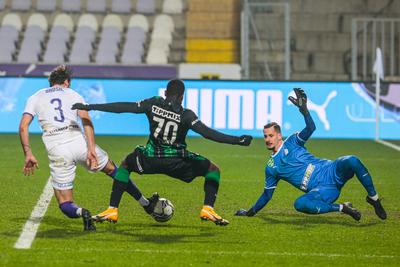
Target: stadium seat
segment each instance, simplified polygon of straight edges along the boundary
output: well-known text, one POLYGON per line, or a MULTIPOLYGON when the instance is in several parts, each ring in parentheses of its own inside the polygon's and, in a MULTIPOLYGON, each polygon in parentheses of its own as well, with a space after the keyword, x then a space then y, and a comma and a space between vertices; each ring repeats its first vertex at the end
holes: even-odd
POLYGON ((95 32, 97 32, 98 28, 98 23, 96 17, 92 14, 82 14, 79 19, 78 22, 77 26, 79 27, 86 26, 90 28, 95 32))
POLYGON ((46 17, 42 14, 38 13, 32 13, 27 22, 27 27, 33 26, 37 26, 41 28, 42 30, 46 32, 48 28, 48 25, 46 17))
POLYGON ((144 53, 144 44, 146 40, 146 34, 142 28, 137 26, 132 26, 134 27, 129 27, 127 32, 126 35, 125 42, 122 53, 121 58, 121 63, 126 64, 135 64, 142 63, 142 57, 144 53))
POLYGON ((146 63, 151 64, 167 64, 168 62, 167 57, 167 53, 166 55, 165 51, 157 49, 150 49, 148 53, 146 59, 146 63))
POLYGON ((2 42, 10 42, 14 44, 14 46, 19 36, 19 33, 22 27, 22 22, 19 15, 14 13, 9 13, 4 16, 1 27, 0 32, 2 37, 3 35, 2 42))
POLYGON ((130 41, 135 42, 142 45, 145 43, 146 39, 146 34, 142 28, 135 26, 133 27, 129 27, 126 34, 126 41, 130 41))
POLYGON ((11 10, 16 11, 27 11, 31 8, 32 4, 32 1, 30 0, 12 0, 11 5, 11 10))
POLYGON ((62 0, 62 3, 61 10, 65 12, 81 12, 81 0, 62 0))
POLYGON ((182 0, 164 0, 163 3, 162 8, 162 12, 168 14, 182 14, 183 9, 183 5, 182 0))
POLYGON ((128 28, 134 27, 136 26, 141 28, 147 33, 149 29, 149 24, 147 19, 144 15, 140 14, 135 14, 134 16, 133 14, 129 20, 128 24, 128 28))
POLYGON ((154 30, 151 35, 151 41, 158 40, 158 41, 162 41, 169 45, 172 43, 172 33, 165 30, 161 28, 158 28, 154 30))
POLYGON ((28 37, 23 40, 20 51, 18 55, 17 60, 19 63, 35 63, 39 61, 39 55, 41 51, 41 43, 36 40, 32 40, 28 37))
POLYGON ((116 64, 116 57, 119 51, 119 47, 118 47, 121 37, 121 33, 123 30, 123 24, 121 19, 118 15, 110 14, 105 17, 103 21, 102 26, 103 31, 101 33, 100 40, 97 52, 95 59, 96 63, 101 64, 116 64))
POLYGON ((51 30, 49 34, 49 39, 47 43, 46 50, 43 57, 43 62, 53 64, 60 64, 65 61, 65 56, 68 50, 68 46, 67 45, 70 39, 70 36, 74 26, 72 19, 69 15, 61 13, 57 15, 53 22, 51 30))
POLYGON ((156 5, 155 0, 137 0, 136 5, 136 11, 137 13, 148 14, 153 14, 155 13, 155 9, 156 5))
POLYGON ((173 32, 174 30, 174 23, 172 17, 169 15, 163 14, 159 14, 161 15, 157 15, 154 21, 153 29, 161 29, 166 30, 170 32, 173 32))
POLYGON ((8 25, 13 27, 19 31, 21 31, 22 27, 22 23, 20 15, 19 15, 15 13, 7 13, 3 18, 2 22, 2 26, 8 25))
POLYGON ((19 31, 14 27, 10 25, 5 25, 0 28, 0 40, 2 40, 2 42, 0 43, 7 42, 7 43, 9 42, 14 44, 15 47, 15 43, 17 40, 19 35, 19 31))
POLYGON ((87 4, 86 8, 87 12, 100 13, 106 13, 106 0, 87 0, 87 4))
POLYGON ((48 12, 55 11, 57 6, 57 1, 41 0, 37 0, 36 6, 36 10, 39 11, 48 12))
POLYGON ((54 27, 54 26, 58 26, 62 27, 66 29, 70 32, 72 32, 74 27, 74 24, 72 18, 68 14, 62 13, 56 16, 53 23, 53 29, 54 27))
POLYGON ((131 0, 114 0, 112 1, 111 2, 111 9, 112 13, 125 13, 129 14, 131 13, 132 5, 131 0))
POLYGON ((0 54, 0 63, 9 63, 13 62, 12 53, 10 52, 6 51, 1 53, 0 54))
POLYGON ((16 43, 19 37, 19 34, 22 27, 22 23, 19 15, 13 13, 9 13, 4 16, 0 29, 0 62, 5 63, 11 63, 13 60, 13 55, 16 49, 16 43))
POLYGON ((118 28, 118 30, 122 31, 123 27, 123 24, 121 19, 118 15, 112 14, 108 14, 104 19, 102 26, 103 28, 106 27, 114 27, 118 28))

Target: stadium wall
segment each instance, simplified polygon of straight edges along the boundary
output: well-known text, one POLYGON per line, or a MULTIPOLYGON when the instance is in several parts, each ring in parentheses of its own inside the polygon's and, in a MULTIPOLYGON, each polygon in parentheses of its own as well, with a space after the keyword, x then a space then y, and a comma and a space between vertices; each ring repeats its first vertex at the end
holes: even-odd
MULTIPOLYGON (((193 110, 203 122, 212 127, 229 134, 250 134, 256 137, 262 137, 262 131, 263 125, 270 121, 276 121, 281 124, 284 137, 304 127, 304 122, 300 113, 287 99, 293 88, 300 87, 305 89, 309 97, 309 102, 308 106, 315 121, 317 128, 313 136, 319 138, 340 138, 373 139, 375 132, 375 109, 373 96, 368 89, 370 85, 361 83, 339 82, 271 82, 249 81, 219 81, 187 80, 184 106, 193 110)), ((167 80, 128 80, 106 79, 89 79, 75 78, 72 83, 72 87, 82 95, 88 103, 98 103, 124 101, 136 101, 156 95, 162 95, 166 84, 167 80)), ((14 133, 18 131, 18 125, 26 101, 36 90, 49 86, 46 78, 19 78, 5 77, 0 79, 0 133, 14 133)), ((106 135, 147 135, 149 131, 146 116, 135 114, 116 114, 91 111, 97 134, 106 135)), ((398 107, 385 102, 381 117, 381 139, 399 139, 400 127, 398 111, 398 107)), ((31 132, 39 133, 40 129, 36 119, 31 127, 31 132)), ((388 84, 388 93, 391 88, 400 88, 400 84, 388 84)), ((400 99, 393 99, 398 104, 400 99)))

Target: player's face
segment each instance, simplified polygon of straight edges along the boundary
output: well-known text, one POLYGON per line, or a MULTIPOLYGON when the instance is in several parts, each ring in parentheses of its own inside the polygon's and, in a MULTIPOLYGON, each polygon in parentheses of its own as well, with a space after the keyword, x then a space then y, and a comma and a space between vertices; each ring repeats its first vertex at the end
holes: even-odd
POLYGON ((264 140, 268 150, 271 150, 276 153, 282 143, 282 135, 279 133, 275 131, 274 127, 270 127, 263 130, 264 136, 264 140))

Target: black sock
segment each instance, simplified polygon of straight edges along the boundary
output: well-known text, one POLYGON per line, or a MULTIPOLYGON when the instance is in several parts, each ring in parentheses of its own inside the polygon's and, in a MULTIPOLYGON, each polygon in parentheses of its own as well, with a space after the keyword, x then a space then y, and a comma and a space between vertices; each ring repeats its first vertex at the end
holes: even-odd
POLYGON ((218 190, 219 186, 219 183, 213 180, 205 180, 204 187, 205 194, 204 205, 207 205, 213 207, 216 200, 218 190))
POLYGON ((126 191, 133 197, 138 201, 142 196, 142 194, 134 182, 130 179, 127 185, 126 191))
POLYGON ((113 182, 112 190, 110 198, 110 206, 118 208, 119 205, 122 197, 122 195, 127 188, 127 186, 128 184, 114 179, 113 182))

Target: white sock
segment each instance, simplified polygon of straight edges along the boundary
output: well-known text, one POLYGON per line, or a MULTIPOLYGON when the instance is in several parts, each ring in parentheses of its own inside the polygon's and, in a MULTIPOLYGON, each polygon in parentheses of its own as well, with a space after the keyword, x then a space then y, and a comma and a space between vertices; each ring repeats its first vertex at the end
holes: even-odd
POLYGON ((112 208, 113 209, 117 207, 109 206, 109 208, 112 208))
POLYGON ((343 208, 343 204, 339 204, 339 212, 341 212, 343 208))
POLYGON ((82 208, 78 208, 76 211, 76 214, 81 217, 82 215, 82 208))
POLYGON ((150 205, 148 204, 150 203, 148 199, 147 200, 144 196, 140 196, 142 197, 138 200, 140 204, 142 207, 150 205))
POLYGON ((377 193, 376 195, 372 196, 368 196, 369 198, 375 201, 377 201, 379 198, 377 193))

